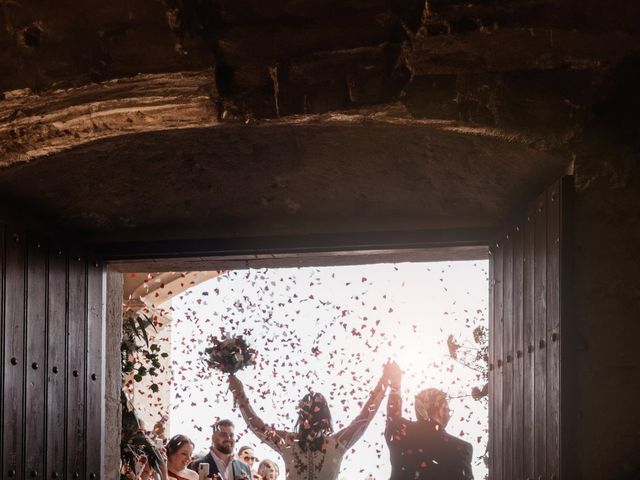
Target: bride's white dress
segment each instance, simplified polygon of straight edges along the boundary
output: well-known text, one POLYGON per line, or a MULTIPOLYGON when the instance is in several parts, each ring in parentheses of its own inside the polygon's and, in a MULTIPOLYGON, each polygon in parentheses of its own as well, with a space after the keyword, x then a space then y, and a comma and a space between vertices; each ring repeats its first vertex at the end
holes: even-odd
POLYGON ((342 460, 347 451, 359 440, 375 415, 384 397, 386 386, 378 382, 357 418, 348 426, 335 434, 325 437, 323 447, 319 450, 311 451, 302 449, 298 444, 296 435, 290 432, 282 431, 269 432, 264 423, 255 413, 251 407, 241 387, 233 391, 242 415, 250 429, 265 443, 281 455, 285 463, 287 480, 337 480, 342 460))

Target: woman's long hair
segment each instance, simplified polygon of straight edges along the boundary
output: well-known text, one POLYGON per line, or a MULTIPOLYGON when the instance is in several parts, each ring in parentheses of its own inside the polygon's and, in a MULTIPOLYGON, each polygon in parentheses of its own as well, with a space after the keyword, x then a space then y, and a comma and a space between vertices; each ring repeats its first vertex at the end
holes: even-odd
POLYGON ((327 402, 325 398, 322 394, 310 392, 303 397, 298 406, 298 418, 296 426, 297 439, 300 447, 304 450, 310 450, 312 451, 321 449, 324 442, 324 436, 333 432, 331 416, 327 402))

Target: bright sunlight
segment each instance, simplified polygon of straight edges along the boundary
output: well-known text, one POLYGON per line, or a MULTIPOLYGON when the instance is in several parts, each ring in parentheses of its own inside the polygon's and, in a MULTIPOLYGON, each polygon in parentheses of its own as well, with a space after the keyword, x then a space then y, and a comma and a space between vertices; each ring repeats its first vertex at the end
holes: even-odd
MULTIPOLYGON (((486 398, 474 399, 470 396, 472 387, 482 387, 486 381, 478 364, 468 366, 449 348, 447 340, 452 334, 458 348, 473 352, 481 348, 473 333, 487 327, 488 261, 413 263, 230 271, 190 289, 172 301, 172 378, 170 432, 187 434, 196 442, 196 452, 206 451, 210 445, 211 425, 219 418, 231 418, 239 435, 236 446, 252 445, 260 459, 269 458, 278 462, 284 479, 284 466, 277 454, 262 444, 247 428, 233 402, 225 376, 208 368, 203 361, 203 353, 212 337, 243 335, 249 345, 259 351, 257 365, 238 372, 253 406, 263 420, 279 429, 294 430, 296 402, 311 388, 327 396, 331 408, 335 431, 346 425, 360 412, 360 406, 380 377, 383 364, 389 359, 396 360, 404 372, 402 392, 405 417, 414 419, 413 398, 421 390, 428 387, 440 388, 450 395, 450 407, 454 412, 446 431, 473 444, 475 479, 484 478, 488 420, 486 398)), ((387 479, 390 471, 389 456, 383 435, 386 406, 386 399, 365 434, 343 461, 340 479, 387 479)))

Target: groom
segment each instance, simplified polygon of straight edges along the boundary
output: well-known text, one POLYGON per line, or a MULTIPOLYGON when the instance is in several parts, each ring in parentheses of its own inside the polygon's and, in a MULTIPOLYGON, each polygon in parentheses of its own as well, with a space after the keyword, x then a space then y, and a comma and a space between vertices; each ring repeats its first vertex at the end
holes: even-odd
POLYGON ((391 389, 388 401, 387 420, 385 436, 389 448, 392 471, 390 480, 413 480, 417 478, 425 480, 469 480, 473 478, 471 464, 473 450, 472 445, 447 433, 445 429, 450 418, 450 412, 446 394, 439 389, 429 388, 419 393, 415 399, 416 422, 402 418, 402 401, 400 393, 402 371, 397 364, 393 363, 388 367, 391 389))
POLYGON ((189 467, 197 472, 200 464, 209 464, 209 474, 215 474, 214 478, 218 478, 221 480, 251 480, 252 474, 248 466, 240 460, 236 460, 233 453, 235 445, 234 429, 234 425, 228 418, 217 422, 213 427, 212 445, 208 454, 195 460, 189 467))

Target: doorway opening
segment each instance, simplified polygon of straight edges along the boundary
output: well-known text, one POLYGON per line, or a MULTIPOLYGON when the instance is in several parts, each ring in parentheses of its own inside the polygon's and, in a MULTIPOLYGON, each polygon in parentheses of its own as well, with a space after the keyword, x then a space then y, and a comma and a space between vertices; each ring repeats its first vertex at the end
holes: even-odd
MULTIPOLYGON (((138 310, 156 318, 156 328, 151 337, 168 353, 161 376, 130 383, 129 390, 134 406, 148 428, 161 420, 165 436, 184 434, 195 440, 195 455, 207 451, 211 443, 211 424, 222 418, 230 418, 236 424, 237 446, 250 445, 259 459, 272 459, 280 464, 280 478, 285 478, 283 461, 248 430, 228 390, 226 375, 211 369, 205 362, 204 350, 211 345, 211 337, 225 338, 240 335, 258 352, 256 364, 238 373, 256 413, 267 423, 284 430, 293 431, 296 403, 311 388, 327 396, 336 431, 353 420, 382 373, 382 365, 389 359, 396 361, 404 371, 402 386, 403 416, 415 420, 414 397, 419 391, 432 386, 448 393, 452 415, 446 431, 472 444, 474 455, 472 464, 475 478, 487 477, 488 406, 487 402, 488 288, 488 260, 484 258, 460 261, 428 261, 418 257, 414 262, 400 256, 396 263, 391 255, 383 262, 316 266, 271 265, 204 272, 161 274, 124 273, 125 278, 142 280, 142 290, 127 301, 139 301, 138 310)), ((383 479, 390 477, 389 455, 384 437, 386 399, 361 439, 343 459, 340 478, 383 479)))

